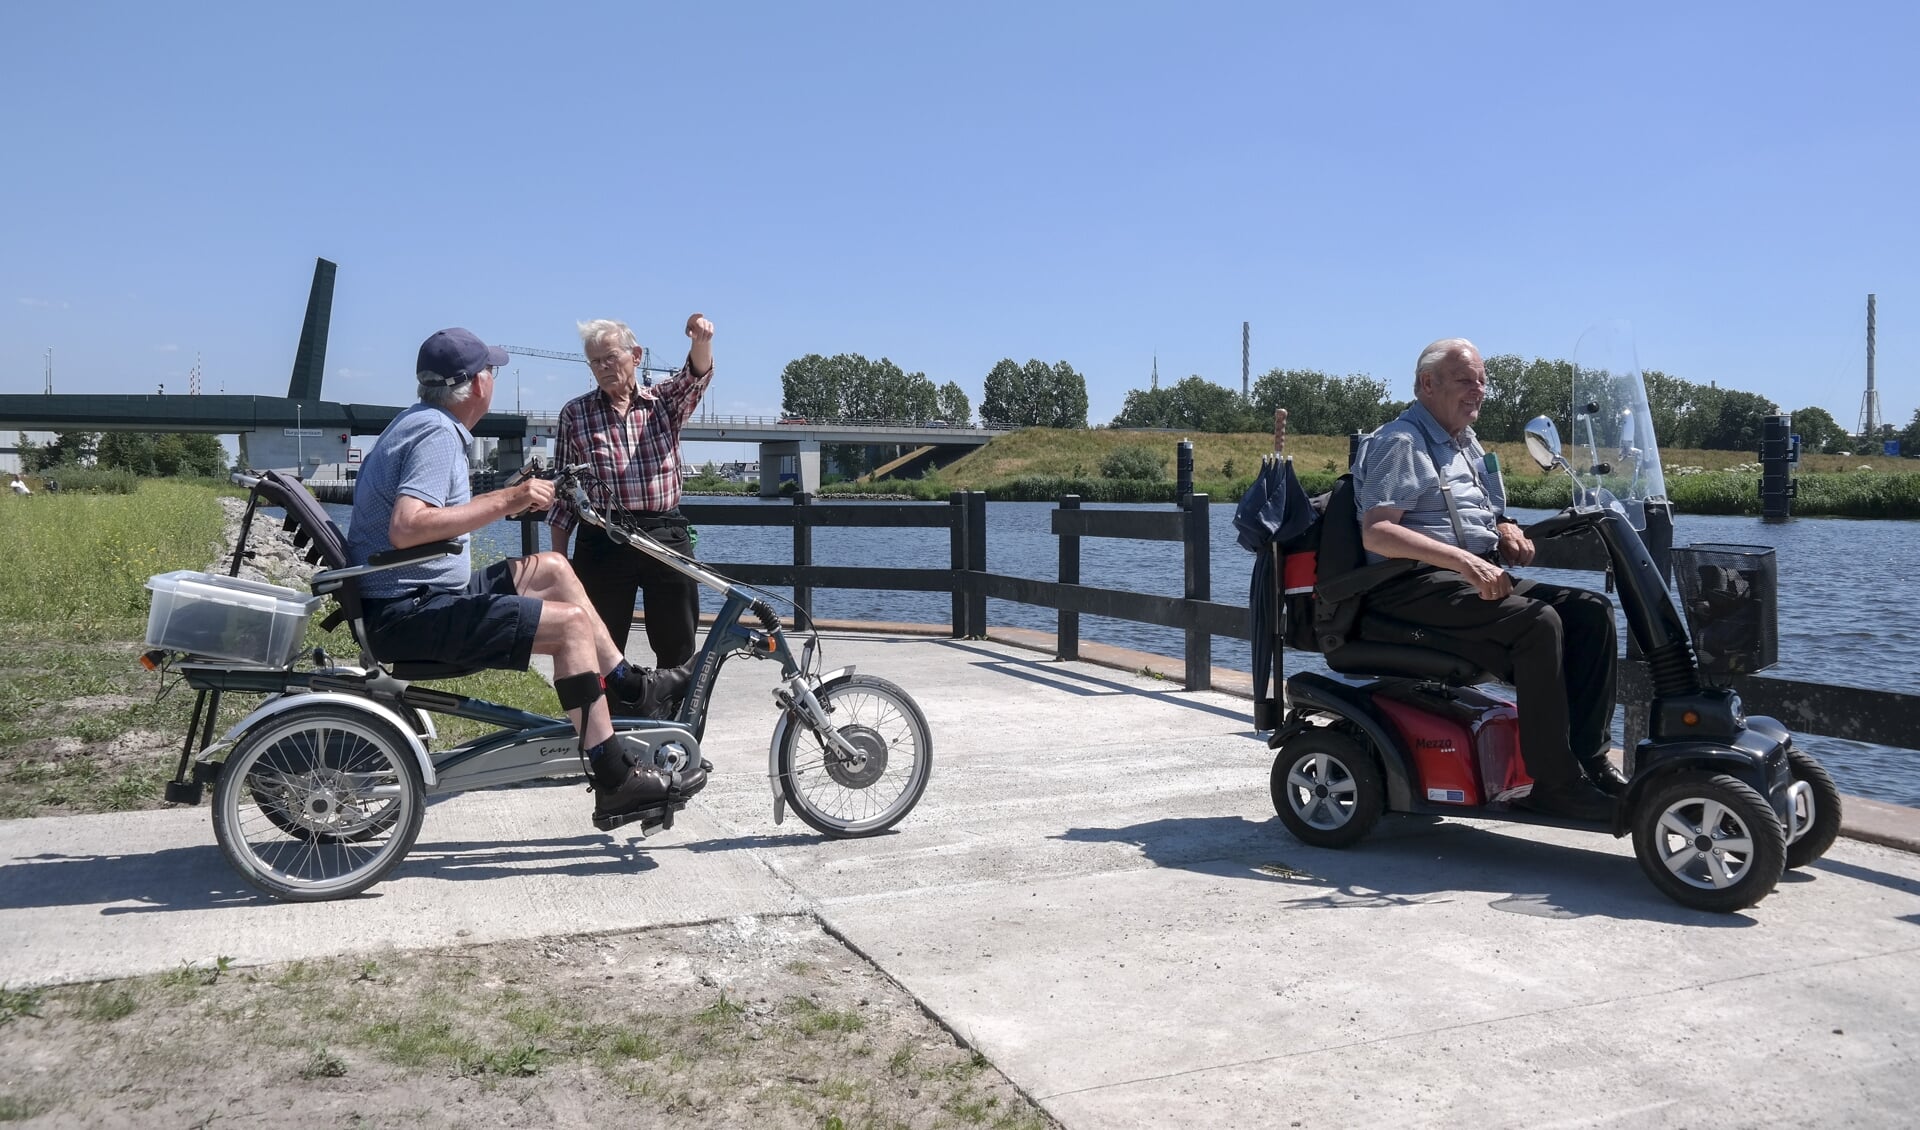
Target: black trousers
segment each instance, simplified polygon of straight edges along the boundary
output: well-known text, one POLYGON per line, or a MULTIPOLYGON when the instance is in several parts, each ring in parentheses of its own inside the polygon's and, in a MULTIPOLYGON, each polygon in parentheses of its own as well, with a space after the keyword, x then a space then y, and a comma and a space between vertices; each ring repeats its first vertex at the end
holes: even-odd
MULTIPOLYGON (((624 654, 633 622, 636 592, 644 602, 646 633, 658 667, 676 668, 691 658, 695 651, 699 595, 697 583, 639 551, 617 544, 599 528, 581 525, 575 533, 571 562, 590 600, 606 626, 615 646, 624 654)), ((665 526, 648 532, 664 546, 692 557, 692 540, 685 526, 665 526)))
POLYGON ((1580 760, 1603 752, 1610 746, 1618 642, 1611 601, 1593 591, 1532 580, 1516 580, 1513 593, 1501 601, 1487 601, 1459 573, 1424 567, 1367 595, 1365 610, 1434 629, 1437 648, 1462 656, 1516 686, 1522 753, 1529 775, 1546 788, 1581 778, 1580 760))

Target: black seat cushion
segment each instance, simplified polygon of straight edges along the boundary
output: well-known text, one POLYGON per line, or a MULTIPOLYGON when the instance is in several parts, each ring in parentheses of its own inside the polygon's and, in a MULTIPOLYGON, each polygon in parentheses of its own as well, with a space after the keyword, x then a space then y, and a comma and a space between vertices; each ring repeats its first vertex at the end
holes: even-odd
POLYGON ((1472 643, 1439 634, 1429 627, 1370 612, 1360 615, 1354 638, 1324 656, 1330 669, 1344 674, 1433 679, 1452 685, 1473 685, 1497 680, 1474 653, 1480 650, 1472 643))
POLYGON ((385 665, 396 679, 410 682, 457 678, 478 673, 482 668, 464 665, 424 661, 411 661, 385 665))

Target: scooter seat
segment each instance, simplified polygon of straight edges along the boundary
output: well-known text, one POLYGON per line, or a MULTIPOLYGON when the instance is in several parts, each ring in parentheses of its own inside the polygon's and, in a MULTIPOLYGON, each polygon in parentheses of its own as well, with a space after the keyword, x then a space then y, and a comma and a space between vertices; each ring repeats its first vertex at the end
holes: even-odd
POLYGON ((1358 624, 1360 638, 1350 640, 1324 656, 1329 668, 1339 673, 1364 676, 1399 677, 1436 681, 1455 686, 1476 685, 1498 680, 1478 663, 1445 649, 1446 641, 1427 628, 1377 614, 1364 614, 1358 624))
POLYGON ((1328 667, 1339 673, 1359 676, 1398 677, 1437 681, 1450 685, 1472 685, 1494 681, 1493 677, 1465 659, 1427 648, 1363 641, 1348 642, 1325 656, 1328 667))

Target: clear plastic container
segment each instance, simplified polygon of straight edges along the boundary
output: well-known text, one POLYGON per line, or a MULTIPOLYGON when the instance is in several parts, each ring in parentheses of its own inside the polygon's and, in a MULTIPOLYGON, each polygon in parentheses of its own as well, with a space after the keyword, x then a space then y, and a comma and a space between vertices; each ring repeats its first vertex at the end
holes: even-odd
POLYGON ((193 571, 177 571, 152 577, 146 586, 153 594, 146 638, 147 646, 276 669, 290 666, 301 645, 306 623, 325 598, 253 580, 193 571))

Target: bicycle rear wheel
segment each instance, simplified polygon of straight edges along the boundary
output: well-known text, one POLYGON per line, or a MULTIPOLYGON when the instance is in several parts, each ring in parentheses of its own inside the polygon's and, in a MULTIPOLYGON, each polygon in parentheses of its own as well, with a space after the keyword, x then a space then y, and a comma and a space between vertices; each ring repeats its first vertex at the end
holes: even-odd
POLYGON ((423 821, 425 790, 421 770, 407 742, 385 721, 357 708, 314 702, 266 719, 242 736, 225 762, 214 791, 212 820, 221 852, 253 887, 287 901, 318 901, 355 895, 382 879, 412 847, 423 821))
POLYGON ((838 734, 857 752, 851 757, 832 748, 803 721, 789 726, 777 754, 776 766, 780 787, 787 802, 805 823, 832 838, 871 836, 894 826, 914 808, 930 779, 932 750, 930 728, 916 703, 899 686, 874 676, 854 675, 815 692, 838 734))

